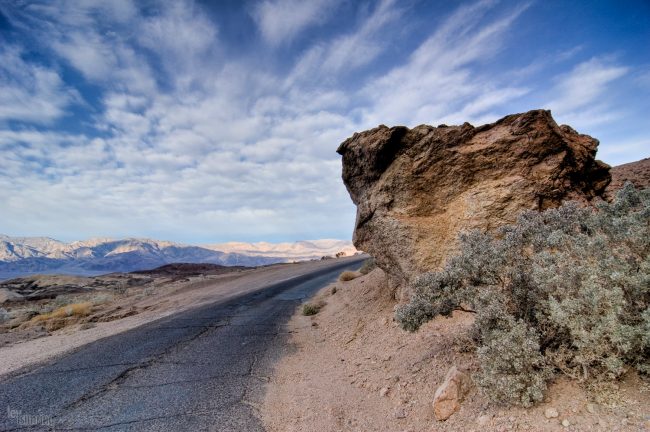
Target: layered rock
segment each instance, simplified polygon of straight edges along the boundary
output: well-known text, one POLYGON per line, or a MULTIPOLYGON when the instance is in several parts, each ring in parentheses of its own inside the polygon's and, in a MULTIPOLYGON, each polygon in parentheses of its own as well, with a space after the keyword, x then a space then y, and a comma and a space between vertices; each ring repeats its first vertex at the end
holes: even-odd
POLYGON ((337 151, 342 155, 344 182, 357 209, 356 223, 353 240, 356 247, 373 255, 377 263, 389 276, 393 286, 401 286, 419 274, 440 268, 450 254, 454 252, 459 231, 473 229, 489 231, 514 221, 520 212, 527 209, 541 210, 556 206, 568 199, 589 201, 601 195, 610 181, 609 166, 595 159, 598 141, 590 136, 580 134, 568 126, 557 126, 549 111, 537 110, 508 116, 494 123, 476 127, 466 123, 461 126, 419 126, 412 129, 400 126, 390 128, 383 125, 371 130, 355 134, 340 145, 337 151))

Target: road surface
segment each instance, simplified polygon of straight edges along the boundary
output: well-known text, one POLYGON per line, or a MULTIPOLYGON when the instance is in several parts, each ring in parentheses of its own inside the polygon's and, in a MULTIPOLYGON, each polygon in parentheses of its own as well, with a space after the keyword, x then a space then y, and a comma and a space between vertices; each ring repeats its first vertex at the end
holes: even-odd
POLYGON ((93 342, 48 363, 26 370, 0 382, 0 430, 92 430, 115 431, 263 431, 257 409, 263 397, 264 387, 274 362, 290 349, 284 325, 300 304, 322 287, 334 281, 341 271, 360 267, 361 260, 347 260, 318 271, 268 286, 236 298, 176 314, 120 334, 93 342))

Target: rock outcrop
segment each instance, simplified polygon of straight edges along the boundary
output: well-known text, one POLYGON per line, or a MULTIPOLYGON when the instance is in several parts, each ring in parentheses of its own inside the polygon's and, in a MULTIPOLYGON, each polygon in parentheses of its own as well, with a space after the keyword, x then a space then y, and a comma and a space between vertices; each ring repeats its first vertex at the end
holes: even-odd
POLYGON ((638 161, 624 164, 611 168, 611 172, 612 180, 606 190, 605 195, 608 199, 612 199, 620 188, 628 181, 635 185, 638 188, 645 188, 650 187, 650 158, 646 158, 638 161))
MULTIPOLYGON (((389 275, 393 287, 400 286, 419 274, 440 268, 455 249, 459 231, 472 229, 491 230, 514 221, 521 211, 527 209, 541 210, 558 205, 568 199, 588 201, 602 195, 610 180, 609 166, 595 159, 598 141, 590 136, 580 134, 567 125, 557 126, 549 111, 536 110, 521 114, 510 115, 494 123, 476 127, 466 123, 461 126, 419 126, 412 129, 400 126, 390 128, 383 125, 371 130, 355 134, 340 145, 337 151, 342 155, 344 182, 357 209, 356 223, 353 240, 356 247, 373 255, 378 265, 389 275)), ((397 295, 402 298, 405 293, 402 289, 397 295)))

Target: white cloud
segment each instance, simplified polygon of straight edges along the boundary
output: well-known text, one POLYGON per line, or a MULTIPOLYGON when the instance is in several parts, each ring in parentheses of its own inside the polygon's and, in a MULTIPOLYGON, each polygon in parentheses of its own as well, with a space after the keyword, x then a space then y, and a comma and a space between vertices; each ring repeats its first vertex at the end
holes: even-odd
POLYGON ((21 50, 16 47, 9 47, 0 48, 0 121, 7 120, 28 121, 38 123, 48 123, 64 115, 66 107, 79 98, 75 91, 67 89, 60 76, 56 71, 23 59, 21 50))
POLYGON ((451 123, 469 121, 492 116, 489 111, 526 93, 528 89, 501 83, 491 75, 481 73, 473 65, 490 59, 503 45, 506 33, 512 24, 529 6, 524 4, 495 19, 486 19, 486 15, 494 5, 495 1, 482 1, 472 5, 461 7, 444 21, 410 56, 406 64, 396 67, 383 76, 367 84, 363 93, 373 104, 363 109, 366 125, 383 123, 415 125, 421 123, 451 123))
POLYGON ((546 104, 550 108, 559 113, 567 115, 592 104, 603 96, 612 82, 622 77, 628 72, 628 68, 605 60, 600 58, 594 58, 576 65, 570 72, 559 77, 559 80, 554 90, 556 98, 546 104))
POLYGON ((336 6, 338 2, 333 0, 312 0, 308 1, 296 0, 263 0, 254 7, 251 14, 258 26, 259 30, 266 42, 272 45, 278 45, 290 41, 311 25, 322 22, 336 6))
POLYGON ((385 26, 399 18, 402 12, 396 5, 396 0, 381 0, 372 12, 361 20, 358 28, 353 32, 323 43, 316 44, 305 53, 300 58, 286 82, 287 87, 293 86, 302 81, 321 83, 324 79, 329 81, 336 79, 337 75, 345 72, 349 73, 360 67, 367 65, 377 57, 387 47, 380 36, 385 26))

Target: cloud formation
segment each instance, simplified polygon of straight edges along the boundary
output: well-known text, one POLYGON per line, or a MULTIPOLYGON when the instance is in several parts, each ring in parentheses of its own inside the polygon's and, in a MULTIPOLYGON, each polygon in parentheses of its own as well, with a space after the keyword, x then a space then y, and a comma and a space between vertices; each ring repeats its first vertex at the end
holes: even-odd
MULTIPOLYGON (((626 111, 616 100, 622 80, 637 69, 612 53, 562 47, 556 50, 572 53, 549 60, 548 54, 531 56, 515 51, 521 42, 511 36, 531 14, 534 3, 515 6, 487 0, 463 4, 454 9, 426 8, 421 4, 383 0, 367 3, 266 0, 229 10, 193 1, 163 2, 146 6, 127 0, 107 2, 91 0, 0 4, 0 12, 11 25, 0 34, 0 97, 0 232, 18 235, 49 235, 69 240, 91 236, 146 236, 197 243, 236 240, 292 240, 323 237, 350 238, 355 212, 341 181, 337 145, 354 132, 381 124, 490 122, 505 114, 541 107, 551 108, 559 121, 568 121, 581 132, 605 130, 626 111)), ((636 132, 621 151, 604 150, 617 160, 641 158, 636 132)))
POLYGON ((260 32, 265 41, 272 45, 278 45, 290 41, 311 25, 322 23, 329 13, 333 11, 337 2, 333 0, 314 0, 310 1, 292 0, 262 0, 254 6, 251 13, 258 26, 260 32))

